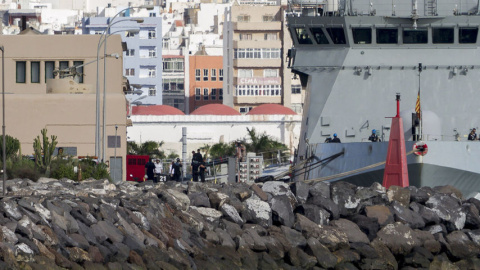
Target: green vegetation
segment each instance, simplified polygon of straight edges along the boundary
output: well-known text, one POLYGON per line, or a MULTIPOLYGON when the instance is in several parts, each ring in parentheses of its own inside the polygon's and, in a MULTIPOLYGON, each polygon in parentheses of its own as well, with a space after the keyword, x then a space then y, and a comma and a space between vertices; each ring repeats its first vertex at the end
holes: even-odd
POLYGON ((47 129, 41 129, 42 138, 42 142, 40 136, 34 139, 33 149, 34 147, 34 156, 36 165, 48 176, 50 175, 50 165, 54 150, 57 144, 56 140, 57 136, 51 134, 51 143, 49 140, 47 134, 47 129))
MULTIPOLYGON (((5 145, 6 151, 6 159, 9 159, 15 156, 19 153, 20 148, 20 144, 19 140, 8 135, 6 135, 5 137, 6 143, 6 147, 5 145)), ((0 157, 3 162, 3 137, 0 136, 0 157)))
POLYGON ((165 159, 166 157, 164 152, 159 150, 159 149, 163 144, 163 142, 147 141, 143 143, 139 144, 138 143, 129 141, 128 143, 127 141, 127 153, 130 155, 145 155, 152 156, 155 158, 161 159, 165 159))

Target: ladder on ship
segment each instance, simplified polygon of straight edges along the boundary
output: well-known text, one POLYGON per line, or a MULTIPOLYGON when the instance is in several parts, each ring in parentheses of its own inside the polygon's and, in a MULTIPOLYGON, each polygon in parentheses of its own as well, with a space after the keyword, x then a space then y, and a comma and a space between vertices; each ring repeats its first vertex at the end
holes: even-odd
POLYGON ((425 16, 436 16, 437 14, 437 0, 426 0, 424 3, 425 6, 424 9, 425 16))

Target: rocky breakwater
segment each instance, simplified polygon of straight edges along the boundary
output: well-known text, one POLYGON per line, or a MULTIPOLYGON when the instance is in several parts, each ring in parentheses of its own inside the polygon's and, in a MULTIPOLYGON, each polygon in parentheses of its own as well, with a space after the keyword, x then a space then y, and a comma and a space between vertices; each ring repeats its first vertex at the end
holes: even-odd
POLYGON ((420 188, 411 187, 407 188, 392 187, 386 190, 380 185, 363 188, 342 182, 332 183, 298 183, 269 182, 251 185, 241 184, 164 183, 156 185, 148 182, 139 184, 125 183, 116 186, 105 181, 84 181, 80 183, 69 180, 44 179, 35 182, 20 179, 7 181, 8 195, 0 200, 0 269, 263 269, 479 269, 480 239, 480 201, 473 199, 463 200, 461 194, 452 187, 420 188))

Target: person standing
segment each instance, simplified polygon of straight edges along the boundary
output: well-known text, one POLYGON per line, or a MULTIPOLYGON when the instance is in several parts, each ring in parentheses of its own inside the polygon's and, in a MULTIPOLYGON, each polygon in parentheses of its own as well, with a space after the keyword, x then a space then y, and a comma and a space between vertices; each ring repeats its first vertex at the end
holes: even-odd
POLYGON ((377 134, 376 136, 376 130, 374 129, 373 128, 372 133, 368 139, 369 141, 376 142, 380 142, 380 140, 378 136, 377 134))
POLYGON ((148 180, 150 180, 155 181, 154 176, 155 164, 153 162, 153 158, 151 158, 148 160, 150 161, 145 164, 145 181, 148 180))
POLYGON ((341 143, 340 139, 338 138, 336 133, 334 133, 333 137, 334 137, 331 141, 331 143, 341 143))
POLYGON ((205 169, 206 171, 205 159, 203 159, 200 164, 199 169, 199 173, 201 181, 201 182, 205 182, 205 169))
POLYGON ((156 181, 154 182, 159 182, 160 178, 160 174, 164 173, 163 172, 163 163, 158 159, 156 159, 155 166, 155 171, 154 169, 155 177, 156 181))
MULTIPOLYGON (((199 162, 196 160, 192 160, 191 167, 191 168, 193 179, 194 182, 198 182, 199 170, 200 162, 199 162)), ((195 159, 195 156, 194 157, 195 159)))
POLYGON ((181 179, 181 172, 182 164, 180 160, 180 158, 177 158, 175 163, 173 165, 173 172, 174 170, 173 176, 173 180, 177 181, 181 179))
POLYGON ((475 141, 477 138, 476 130, 477 129, 473 128, 468 136, 468 140, 473 141, 475 141))

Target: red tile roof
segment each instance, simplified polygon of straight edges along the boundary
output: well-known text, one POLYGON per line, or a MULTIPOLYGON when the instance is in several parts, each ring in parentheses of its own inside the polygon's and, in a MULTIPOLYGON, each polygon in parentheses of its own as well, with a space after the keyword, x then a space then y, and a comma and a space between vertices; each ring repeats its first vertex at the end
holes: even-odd
POLYGON ((195 110, 190 114, 193 115, 241 115, 239 112, 232 108, 228 106, 221 104, 209 104, 200 107, 195 110))
POLYGON ((277 104, 263 104, 259 106, 255 108, 254 108, 247 113, 249 115, 295 115, 298 113, 296 113, 292 110, 291 109, 281 105, 277 104))
POLYGON ((168 105, 145 105, 143 106, 132 106, 132 115, 185 115, 182 111, 178 109, 168 105))

